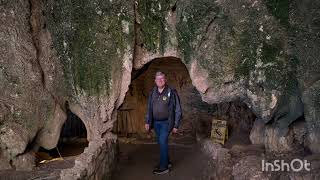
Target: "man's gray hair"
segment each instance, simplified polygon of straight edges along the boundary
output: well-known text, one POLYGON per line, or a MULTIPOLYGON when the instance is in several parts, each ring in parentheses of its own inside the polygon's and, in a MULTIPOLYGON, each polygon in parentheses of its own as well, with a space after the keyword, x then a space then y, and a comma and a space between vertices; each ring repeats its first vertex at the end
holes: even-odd
POLYGON ((155 79, 157 76, 161 76, 165 77, 165 73, 161 72, 162 71, 157 71, 155 75, 155 79))

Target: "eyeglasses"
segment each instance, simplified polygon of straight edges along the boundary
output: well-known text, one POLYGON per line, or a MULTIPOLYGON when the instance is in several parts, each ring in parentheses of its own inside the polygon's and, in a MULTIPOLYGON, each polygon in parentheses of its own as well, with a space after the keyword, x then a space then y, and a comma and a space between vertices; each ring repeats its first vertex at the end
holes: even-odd
POLYGON ((162 77, 160 78, 155 78, 156 81, 164 80, 166 79, 162 77))

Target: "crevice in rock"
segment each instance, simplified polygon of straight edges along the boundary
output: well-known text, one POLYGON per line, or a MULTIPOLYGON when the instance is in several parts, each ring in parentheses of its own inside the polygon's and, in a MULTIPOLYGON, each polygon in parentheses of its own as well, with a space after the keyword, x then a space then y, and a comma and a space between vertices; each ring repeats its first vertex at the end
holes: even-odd
MULTIPOLYGON (((58 105, 62 112, 66 110, 63 105, 60 104, 58 99, 49 88, 47 82, 45 69, 43 66, 42 57, 45 52, 41 52, 46 50, 41 47, 42 42, 40 41, 44 41, 44 39, 40 37, 42 36, 46 27, 46 23, 44 21, 44 16, 43 3, 42 1, 34 0, 29 0, 30 15, 29 20, 31 36, 33 45, 35 49, 36 54, 35 63, 36 61, 36 66, 38 69, 40 73, 41 80, 41 84, 44 91, 50 96, 54 103, 54 113, 58 105)), ((28 144, 28 148, 25 148, 27 152, 29 148, 32 151, 36 151, 39 149, 39 145, 37 141, 39 138, 39 136, 43 136, 43 133, 39 133, 43 130, 46 130, 47 128, 43 126, 38 131, 32 142, 28 144)), ((48 121, 51 119, 45 119, 48 121)), ((54 123, 58 123, 56 122, 51 122, 54 123)))
POLYGON ((32 39, 33 44, 36 51, 36 59, 37 65, 41 75, 41 80, 43 89, 47 91, 51 96, 55 102, 56 103, 57 103, 62 107, 58 102, 57 97, 48 89, 46 79, 46 74, 43 67, 42 66, 40 57, 43 52, 41 52, 42 50, 40 46, 40 41, 41 41, 40 37, 43 29, 45 29, 46 25, 46 24, 43 17, 44 15, 43 10, 43 6, 42 1, 34 0, 29 0, 30 10, 30 15, 29 19, 31 33, 32 39))
POLYGON ((145 64, 142 68, 138 69, 139 70, 133 69, 132 72, 131 81, 135 80, 137 78, 143 73, 147 70, 151 63, 150 61, 149 63, 145 64))
MULTIPOLYGON (((137 18, 137 14, 138 12, 137 11, 138 1, 136 0, 134 1, 133 2, 134 21, 134 41, 133 54, 133 58, 132 62, 133 66, 135 64, 135 60, 137 56, 137 47, 139 42, 138 41, 138 30, 140 29, 139 26, 140 26, 137 20, 138 16, 137 18)), ((143 47, 143 43, 141 43, 140 46, 143 47)))
POLYGON ((217 17, 218 16, 214 16, 209 22, 206 27, 200 42, 198 46, 199 49, 201 47, 203 42, 205 42, 207 33, 208 33, 210 27, 216 19, 217 17))
POLYGON ((29 21, 32 39, 33 45, 36 51, 36 62, 41 75, 41 81, 43 89, 51 96, 57 106, 58 104, 62 110, 64 110, 63 105, 58 102, 60 102, 56 96, 48 89, 46 79, 46 74, 42 65, 40 57, 43 52, 40 46, 41 42, 39 42, 44 40, 40 38, 42 32, 46 27, 46 23, 44 19, 44 15, 45 15, 43 8, 43 3, 42 1, 34 0, 29 0, 30 10, 30 14, 29 21))
POLYGON ((177 7, 177 0, 171 8, 171 11, 174 12, 176 11, 177 7))
POLYGON ((46 89, 46 83, 45 74, 39 58, 41 51, 40 53, 39 40, 39 35, 41 27, 41 14, 38 13, 42 6, 41 1, 33 0, 29 0, 30 10, 30 15, 29 20, 32 39, 33 44, 36 51, 36 62, 41 75, 41 80, 43 88, 46 89))

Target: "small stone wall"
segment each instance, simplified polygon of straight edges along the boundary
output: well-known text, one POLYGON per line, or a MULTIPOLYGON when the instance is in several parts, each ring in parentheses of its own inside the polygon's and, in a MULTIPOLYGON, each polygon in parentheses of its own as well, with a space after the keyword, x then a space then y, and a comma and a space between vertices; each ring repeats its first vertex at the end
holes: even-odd
POLYGON ((117 137, 111 134, 107 138, 95 139, 89 142, 89 145, 79 157, 75 161, 75 167, 61 171, 60 175, 60 179, 63 180, 69 179, 67 180, 84 179, 88 180, 101 179, 109 178, 114 167, 115 159, 117 151, 117 137))

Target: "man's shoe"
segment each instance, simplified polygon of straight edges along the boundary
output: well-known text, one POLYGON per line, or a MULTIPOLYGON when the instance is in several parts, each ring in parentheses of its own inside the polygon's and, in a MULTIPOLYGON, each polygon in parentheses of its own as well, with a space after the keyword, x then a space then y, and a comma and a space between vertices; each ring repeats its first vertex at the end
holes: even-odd
MULTIPOLYGON (((173 165, 170 161, 168 164, 168 168, 172 168, 173 166, 173 165)), ((160 164, 158 164, 153 168, 158 169, 160 168, 160 164)))
POLYGON ((158 169, 153 170, 153 173, 159 175, 160 175, 164 174, 169 173, 169 168, 163 169, 162 170, 157 168, 158 169))

